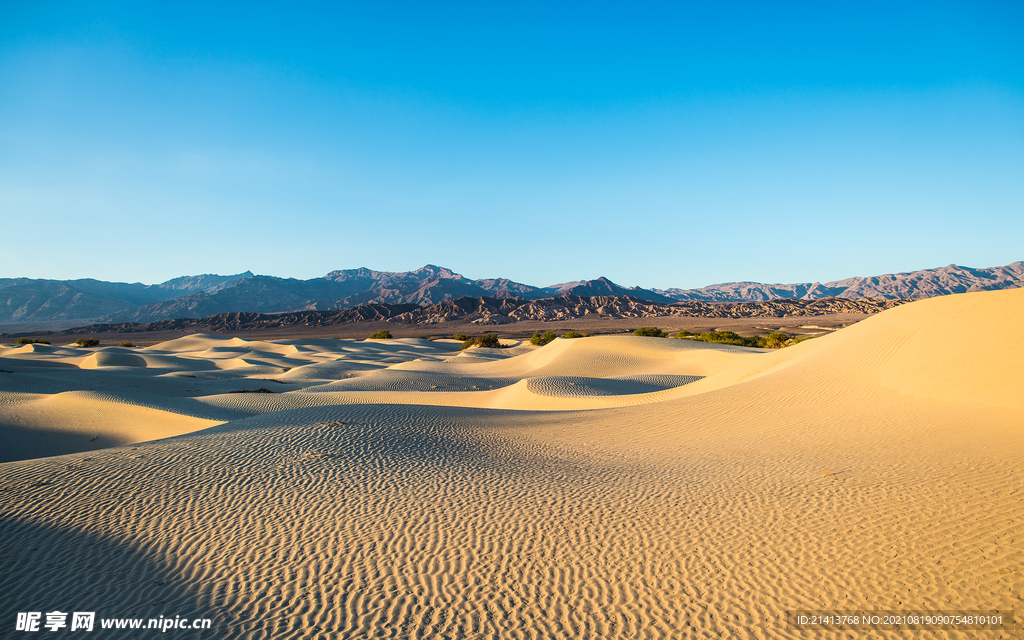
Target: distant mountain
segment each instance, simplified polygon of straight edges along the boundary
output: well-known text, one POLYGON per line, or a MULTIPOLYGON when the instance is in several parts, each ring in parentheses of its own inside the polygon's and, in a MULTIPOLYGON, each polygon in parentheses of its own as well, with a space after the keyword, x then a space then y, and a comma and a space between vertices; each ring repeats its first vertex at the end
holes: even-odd
POLYGON ((126 295, 114 293, 99 293, 75 286, 75 281, 68 282, 20 279, 7 279, 0 284, 0 322, 24 322, 94 318, 131 307, 147 300, 141 295, 126 295))
POLYGON ((690 302, 667 305, 648 302, 634 297, 610 296, 585 297, 571 295, 532 300, 485 297, 446 300, 426 307, 410 304, 374 304, 333 311, 303 311, 279 314, 239 313, 224 313, 202 318, 182 318, 145 323, 98 324, 59 331, 56 335, 115 333, 134 333, 152 331, 211 331, 215 332, 254 331, 294 326, 323 327, 359 322, 388 322, 402 324, 427 325, 446 323, 467 323, 486 326, 501 325, 530 320, 550 321, 583 318, 639 318, 677 316, 712 318, 756 318, 808 317, 839 313, 858 313, 871 314, 909 302, 905 300, 853 300, 832 298, 812 301, 792 299, 763 302, 725 303, 690 302))
POLYGON ((528 299, 536 299, 550 295, 546 290, 505 279, 475 280, 469 279, 446 268, 433 265, 428 265, 410 272, 379 272, 363 269, 336 271, 327 274, 325 278, 337 282, 343 282, 355 288, 352 294, 334 302, 329 308, 335 309, 348 308, 362 304, 375 303, 428 305, 461 297, 473 297, 491 295, 498 297, 516 297, 528 299))
POLYGON ((179 318, 200 318, 218 314, 242 312, 277 313, 308 310, 326 311, 347 309, 363 305, 385 304, 400 305, 406 304, 427 305, 462 297, 474 297, 490 295, 533 299, 550 295, 547 291, 505 279, 474 281, 443 267, 428 265, 411 272, 380 272, 364 268, 333 271, 321 278, 302 280, 250 275, 232 280, 213 292, 203 291, 102 315, 97 320, 103 323, 142 323, 179 318))
POLYGON ((619 286, 604 276, 594 280, 573 282, 549 287, 549 291, 553 289, 556 294, 562 296, 631 296, 645 301, 669 304, 677 300, 672 297, 638 287, 626 288, 619 286))
POLYGON ((658 290, 663 294, 679 301, 690 300, 722 302, 759 301, 784 298, 794 298, 812 300, 833 297, 852 299, 865 298, 904 299, 924 298, 967 292, 1024 287, 1024 262, 1019 261, 1005 266, 981 269, 951 265, 946 267, 870 277, 855 277, 826 283, 768 284, 745 282, 726 283, 688 290, 676 289, 658 290))
POLYGON ((213 293, 237 281, 253 277, 254 275, 250 270, 240 274, 225 276, 210 274, 204 274, 196 276, 183 276, 169 280, 156 286, 164 290, 171 291, 198 292, 213 293))
POLYGON ((99 317, 100 322, 149 322, 174 318, 198 318, 223 313, 247 311, 269 313, 313 308, 318 300, 334 300, 347 294, 348 290, 343 284, 323 279, 301 280, 280 278, 269 276, 252 276, 229 282, 211 293, 201 291, 163 301, 126 309, 99 317))
POLYGON ((979 270, 955 265, 906 273, 852 278, 827 283, 765 284, 750 282, 727 283, 696 289, 652 290, 621 286, 604 277, 540 288, 502 278, 473 280, 444 267, 429 265, 409 272, 381 272, 363 268, 333 271, 320 278, 302 280, 244 273, 227 276, 208 274, 176 278, 160 284, 114 283, 88 279, 63 281, 20 278, 0 279, 0 323, 67 321, 118 323, 143 323, 182 318, 200 318, 227 313, 256 312, 265 314, 304 311, 334 311, 369 305, 414 305, 425 307, 451 300, 480 298, 530 301, 556 297, 595 297, 632 298, 646 303, 663 305, 687 301, 716 302, 758 302, 781 299, 818 300, 828 298, 860 299, 865 298, 905 299, 1024 286, 1024 261, 1000 267, 979 270))
POLYGON ((23 278, 0 278, 0 322, 29 322, 71 319, 93 319, 144 305, 175 298, 198 291, 215 291, 226 283, 253 276, 250 272, 233 276, 204 275, 178 278, 157 285, 146 285, 139 283, 115 283, 90 279, 60 281, 23 278))
POLYGON ((546 290, 515 282, 505 278, 497 278, 499 279, 481 280, 476 281, 479 286, 486 291, 490 292, 492 297, 497 298, 520 298, 529 300, 542 298, 550 294, 546 290))

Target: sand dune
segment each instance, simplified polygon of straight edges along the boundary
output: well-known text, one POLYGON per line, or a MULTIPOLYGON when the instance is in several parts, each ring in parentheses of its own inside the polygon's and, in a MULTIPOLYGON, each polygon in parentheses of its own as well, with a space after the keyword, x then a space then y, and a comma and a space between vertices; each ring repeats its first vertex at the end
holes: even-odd
MULTIPOLYGON (((0 346, 0 432, 5 443, 0 485, 5 571, 0 578, 0 602, 6 614, 55 607, 143 617, 184 615, 214 618, 217 637, 788 638, 902 638, 899 631, 806 632, 785 627, 786 609, 1020 609, 1024 585, 1024 369, 1024 289, 934 298, 895 308, 827 336, 772 353, 675 339, 599 337, 462 352, 457 341, 253 341, 197 334, 144 349, 0 346)), ((1019 631, 916 631, 921 638, 1010 638, 1019 631)))
POLYGON ((218 422, 126 403, 120 398, 89 391, 68 391, 25 401, 0 404, 0 422, 3 426, 4 456, 8 458, 29 458, 56 455, 65 452, 84 451, 167 437, 200 430, 218 422))

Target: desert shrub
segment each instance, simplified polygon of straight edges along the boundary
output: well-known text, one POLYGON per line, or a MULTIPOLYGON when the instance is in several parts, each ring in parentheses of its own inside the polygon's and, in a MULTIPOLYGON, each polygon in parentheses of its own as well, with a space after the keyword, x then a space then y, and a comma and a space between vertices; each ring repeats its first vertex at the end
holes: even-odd
POLYGON ((813 338, 818 336, 801 336, 803 337, 793 338, 792 341, 791 345, 792 343, 794 345, 799 343, 813 338))
POLYGON ((539 332, 534 333, 530 340, 530 344, 542 346, 552 342, 557 337, 555 333, 549 330, 542 334, 539 332))
POLYGON ((99 340, 91 338, 80 338, 75 341, 75 344, 82 347, 92 347, 96 346, 100 344, 99 340))
POLYGON ((368 339, 375 339, 379 340, 388 339, 392 339, 393 337, 388 330, 382 329, 372 334, 368 339))
POLYGON ((131 348, 136 346, 132 343, 127 341, 123 342, 122 342, 117 346, 122 347, 126 347, 131 348))
POLYGON ((230 393, 274 393, 273 391, 265 387, 261 387, 254 390, 234 390, 228 392, 230 393))
POLYGON ((464 334, 458 333, 453 335, 453 339, 458 340, 464 341, 469 339, 469 336, 468 336, 464 334))
POLYGON ((694 336, 694 339, 710 343, 727 344, 752 347, 760 347, 763 339, 757 336, 745 338, 731 331, 707 331, 694 336))
POLYGON ((640 327, 634 331, 634 335, 648 337, 667 337, 667 333, 656 327, 640 327))
POLYGON ((51 344, 49 340, 41 339, 19 338, 16 343, 20 345, 31 344, 44 344, 48 345, 51 344))
POLYGON ((790 338, 787 334, 780 332, 771 332, 768 336, 763 339, 762 347, 765 348, 777 349, 785 347, 790 338))
POLYGON ((688 338, 694 335, 694 334, 687 330, 681 330, 678 334, 677 332, 676 338, 682 339, 683 338, 688 338))
POLYGON ((489 333, 478 338, 478 346, 490 348, 497 348, 501 346, 500 341, 497 334, 489 333))
POLYGON ((577 338, 586 337, 585 334, 574 331, 569 331, 561 337, 571 339, 577 338))
POLYGON ((744 337, 730 331, 709 331, 694 335, 688 332, 684 336, 682 331, 677 337, 702 341, 711 343, 728 344, 740 346, 777 349, 796 344, 789 335, 781 332, 772 332, 767 336, 754 336, 744 337))
POLYGON ((489 333, 478 337, 467 338, 463 343, 461 348, 464 350, 474 346, 489 348, 505 348, 505 345, 501 344, 497 334, 489 333))

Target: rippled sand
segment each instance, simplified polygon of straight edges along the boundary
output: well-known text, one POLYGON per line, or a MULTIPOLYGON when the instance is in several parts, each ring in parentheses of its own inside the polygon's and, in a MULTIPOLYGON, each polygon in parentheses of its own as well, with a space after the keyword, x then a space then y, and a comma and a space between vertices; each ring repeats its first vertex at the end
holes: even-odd
MULTIPOLYGON (((215 619, 207 638, 410 637, 605 638, 610 637, 903 638, 906 632, 790 630, 783 619, 787 609, 1023 609, 1024 577, 1024 290, 940 297, 892 309, 828 336, 772 353, 655 337, 598 337, 461 353, 456 341, 255 341, 196 335, 143 349, 32 345, 0 347, 0 434, 4 443, 0 467, 1 637, 12 636, 16 611, 85 610, 108 616, 201 616, 215 619)), ((917 631, 915 638, 1010 638, 1016 632, 917 631)))

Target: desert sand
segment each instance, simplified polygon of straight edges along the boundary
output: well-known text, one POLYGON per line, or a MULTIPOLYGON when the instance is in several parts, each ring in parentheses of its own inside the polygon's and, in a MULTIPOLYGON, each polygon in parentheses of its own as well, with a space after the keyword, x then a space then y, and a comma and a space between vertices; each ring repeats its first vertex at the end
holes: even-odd
MULTIPOLYGON (((460 351, 457 341, 308 339, 265 341, 196 334, 145 348, 0 345, 0 561, 0 637, 15 637, 14 614, 23 611, 96 611, 98 617, 208 617, 214 630, 168 632, 169 637, 264 638, 471 637, 530 638, 905 638, 898 631, 810 631, 787 628, 784 612, 795 609, 943 610, 1024 608, 1024 289, 938 297, 894 308, 826 336, 771 352, 682 340, 615 336, 460 351)), ((916 638, 1016 638, 1021 631, 913 631, 916 638)))

